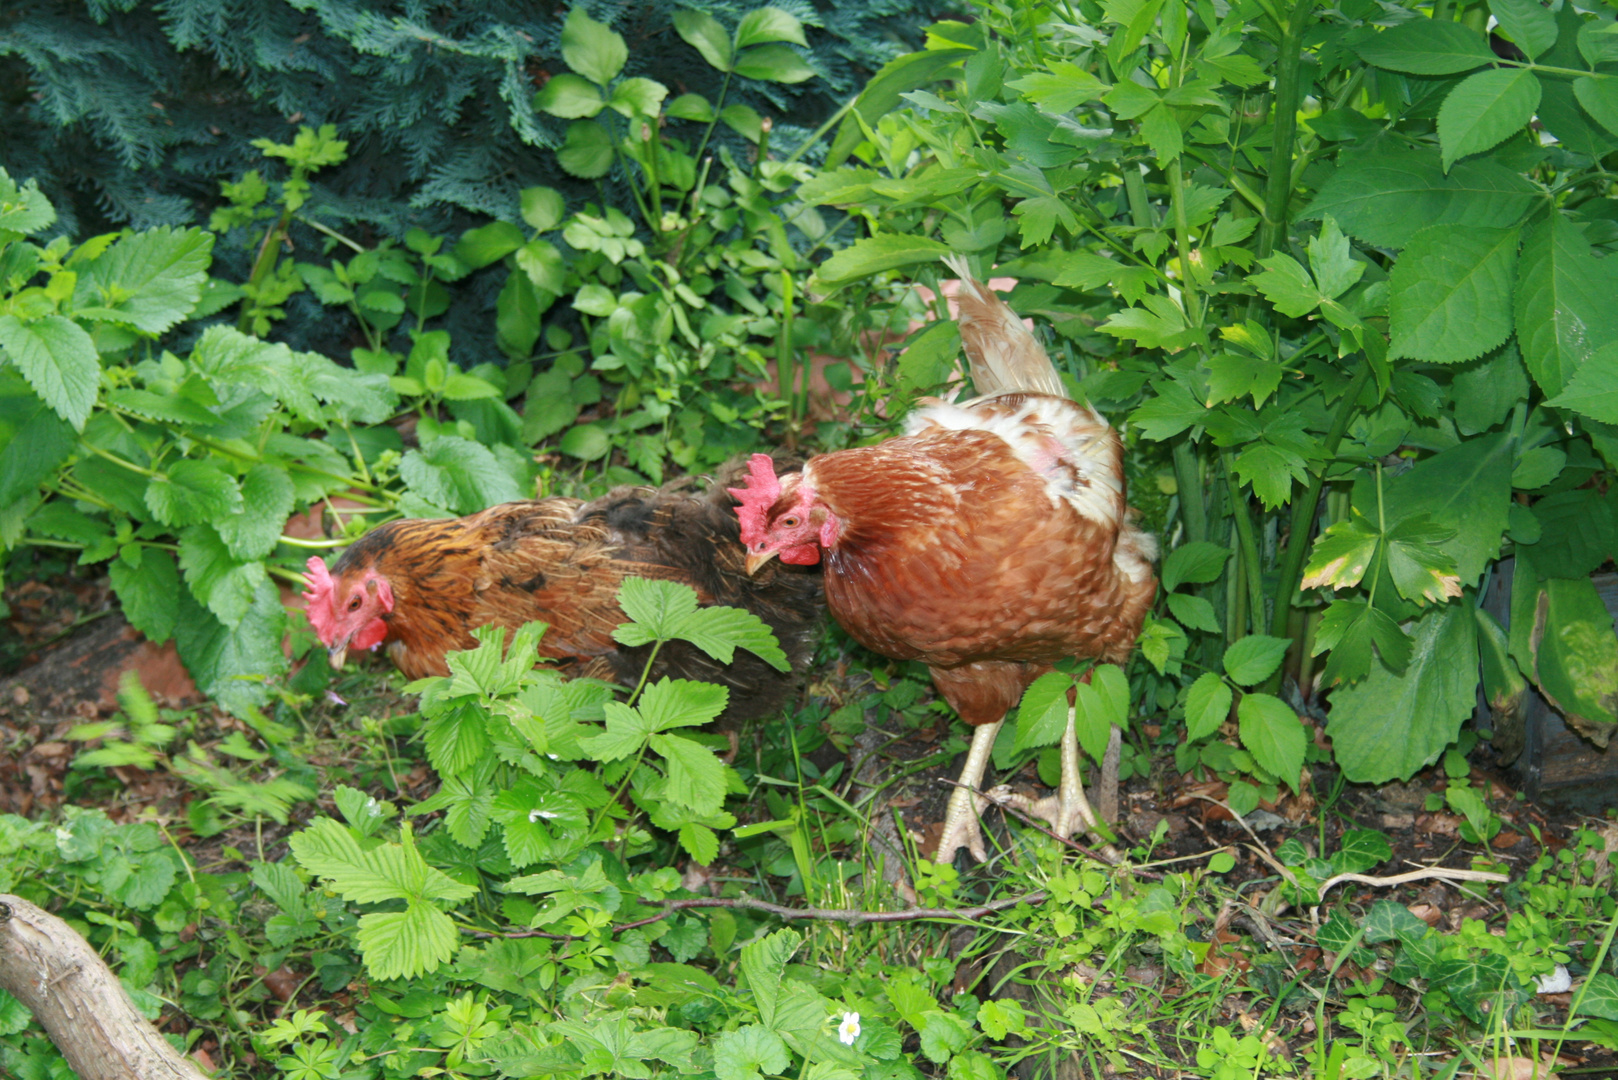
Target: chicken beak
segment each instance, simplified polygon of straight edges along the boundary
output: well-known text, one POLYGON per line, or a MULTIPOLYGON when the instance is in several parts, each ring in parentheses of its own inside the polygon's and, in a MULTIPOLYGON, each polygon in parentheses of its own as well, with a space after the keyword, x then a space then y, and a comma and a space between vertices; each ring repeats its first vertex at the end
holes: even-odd
POLYGON ((778 552, 774 550, 760 552, 749 552, 745 559, 745 571, 750 576, 754 575, 762 567, 777 556, 778 552))
POLYGON ((341 642, 328 650, 328 657, 331 670, 340 671, 345 663, 349 640, 346 638, 341 642))

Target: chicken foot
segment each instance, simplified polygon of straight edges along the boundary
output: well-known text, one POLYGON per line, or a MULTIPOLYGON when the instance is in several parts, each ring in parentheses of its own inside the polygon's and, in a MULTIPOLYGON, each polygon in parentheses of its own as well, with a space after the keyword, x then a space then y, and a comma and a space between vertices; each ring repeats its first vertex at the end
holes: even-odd
POLYGON ((987 855, 979 822, 979 813, 989 801, 977 792, 1003 720, 975 727, 967 759, 949 801, 935 859, 939 863, 950 862, 959 848, 964 847, 980 862, 986 861, 987 855))
MULTIPOLYGON (((1067 723, 1060 742, 1061 774, 1060 785, 1057 794, 1037 800, 1015 792, 1004 784, 987 793, 988 801, 1017 808, 1030 816, 1037 817, 1050 823, 1053 832, 1065 839, 1077 832, 1094 830, 1099 821, 1087 798, 1080 777, 1078 740, 1076 730, 1076 710, 1070 706, 1067 723)), ((1102 849, 1104 854, 1112 853, 1111 844, 1102 849)))

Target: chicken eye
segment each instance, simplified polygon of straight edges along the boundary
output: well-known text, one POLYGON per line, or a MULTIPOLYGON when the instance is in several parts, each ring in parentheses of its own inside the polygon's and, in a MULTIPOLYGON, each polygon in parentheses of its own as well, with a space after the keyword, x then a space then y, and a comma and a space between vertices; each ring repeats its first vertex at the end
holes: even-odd
POLYGON ((781 520, 782 526, 788 528, 795 528, 800 524, 798 516, 789 516, 781 520))
POLYGON ((348 611, 358 611, 361 605, 361 598, 356 595, 351 600, 348 606, 348 611))

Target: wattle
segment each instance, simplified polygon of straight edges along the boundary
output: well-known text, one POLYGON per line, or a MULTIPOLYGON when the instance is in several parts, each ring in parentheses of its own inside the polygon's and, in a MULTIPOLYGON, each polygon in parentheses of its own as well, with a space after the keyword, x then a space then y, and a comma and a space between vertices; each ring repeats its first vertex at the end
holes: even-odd
POLYGON ((387 637, 388 625, 381 618, 373 619, 351 639, 350 647, 356 649, 370 649, 380 644, 387 637))
POLYGON ((795 565, 813 565, 819 563, 821 556, 820 544, 810 543, 781 549, 779 557, 782 562, 795 565))

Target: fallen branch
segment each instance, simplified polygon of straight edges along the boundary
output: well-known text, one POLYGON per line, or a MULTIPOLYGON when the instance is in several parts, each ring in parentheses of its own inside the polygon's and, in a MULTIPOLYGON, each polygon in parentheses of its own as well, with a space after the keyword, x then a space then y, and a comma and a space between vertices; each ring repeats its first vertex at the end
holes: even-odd
MULTIPOLYGON (((809 919, 860 925, 872 923, 894 923, 932 919, 971 920, 1021 904, 1042 902, 1048 894, 1043 890, 1035 891, 969 908, 915 908, 877 912, 849 909, 794 908, 744 896, 732 898, 701 897, 668 901, 657 914, 611 927, 614 933, 654 923, 677 911, 698 908, 738 908, 764 912, 785 919, 809 919)), ((485 939, 513 939, 535 937, 566 941, 579 940, 577 936, 534 930, 501 931, 472 931, 473 936, 485 939)))
POLYGON ((1407 872, 1402 874, 1382 877, 1350 873, 1337 874, 1323 882, 1318 889, 1318 895, 1323 898, 1326 892, 1336 884, 1347 881, 1381 887, 1397 885, 1419 880, 1434 879, 1449 881, 1462 881, 1504 883, 1510 880, 1509 876, 1502 873, 1438 867, 1407 872))
POLYGON ((0 894, 0 986, 19 1000, 39 1022, 80 1080, 204 1080, 199 1068, 172 1045, 140 1014, 115 976, 91 946, 65 922, 18 896, 0 894))

